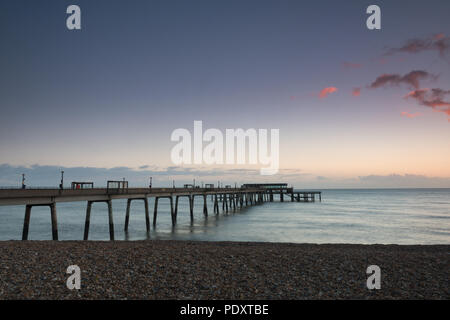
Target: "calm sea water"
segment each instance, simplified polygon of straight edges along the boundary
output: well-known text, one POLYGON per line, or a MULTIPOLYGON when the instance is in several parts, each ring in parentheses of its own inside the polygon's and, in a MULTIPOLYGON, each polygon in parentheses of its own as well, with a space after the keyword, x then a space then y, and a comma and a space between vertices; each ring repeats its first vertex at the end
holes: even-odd
MULTIPOLYGON (((116 240, 168 239, 210 241, 252 241, 275 242, 310 243, 413 244, 450 244, 450 189, 378 189, 374 190, 323 190, 322 201, 313 203, 276 202, 245 208, 234 213, 213 215, 213 202, 208 200, 209 216, 206 220, 202 212, 202 199, 196 197, 194 223, 190 223, 188 200, 181 197, 176 227, 172 229, 168 199, 163 199, 159 201, 157 226, 147 234, 145 227, 144 205, 142 201, 132 201, 129 230, 127 234, 123 231, 125 216, 126 200, 113 200, 113 209, 116 240)), ((86 202, 57 203, 59 235, 60 240, 81 240, 83 236, 86 202)), ((1 206, 0 211, 0 240, 21 239, 25 206, 1 206)), ((29 240, 51 240, 51 228, 49 207, 34 207, 31 214, 29 240)), ((103 203, 95 203, 91 213, 90 240, 109 240, 107 206, 103 203)), ((149 199, 150 215, 152 220, 154 199, 149 199)))

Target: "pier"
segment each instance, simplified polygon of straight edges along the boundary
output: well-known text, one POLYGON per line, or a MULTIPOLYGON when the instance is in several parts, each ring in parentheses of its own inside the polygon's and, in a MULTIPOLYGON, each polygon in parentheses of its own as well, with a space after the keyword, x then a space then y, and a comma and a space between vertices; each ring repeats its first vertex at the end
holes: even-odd
POLYGON ((92 183, 74 182, 69 189, 60 188, 50 189, 0 189, 0 205, 25 205, 25 213, 22 236, 22 240, 27 240, 31 213, 34 206, 48 206, 50 210, 50 219, 52 227, 52 240, 58 240, 58 232, 56 203, 64 202, 87 201, 84 234, 83 240, 88 240, 89 236, 90 216, 93 204, 98 203, 106 204, 108 208, 108 215, 110 240, 114 240, 114 226, 112 204, 113 199, 127 199, 127 203, 124 230, 128 230, 130 208, 133 201, 138 200, 144 204, 146 224, 146 230, 150 233, 150 216, 148 198, 154 198, 153 223, 154 228, 157 223, 159 200, 167 199, 170 207, 172 226, 176 226, 179 198, 186 197, 189 201, 189 210, 191 222, 194 218, 194 200, 200 201, 203 205, 203 213, 206 218, 209 214, 207 203, 208 199, 213 202, 213 214, 219 215, 221 206, 224 213, 268 202, 273 202, 275 195, 279 197, 280 202, 284 202, 285 198, 293 202, 316 202, 316 195, 321 202, 321 192, 315 191, 297 191, 283 183, 273 184, 247 184, 237 187, 216 188, 212 185, 208 185, 204 188, 187 185, 182 188, 128 188, 128 181, 108 181, 107 188, 94 188, 92 183))

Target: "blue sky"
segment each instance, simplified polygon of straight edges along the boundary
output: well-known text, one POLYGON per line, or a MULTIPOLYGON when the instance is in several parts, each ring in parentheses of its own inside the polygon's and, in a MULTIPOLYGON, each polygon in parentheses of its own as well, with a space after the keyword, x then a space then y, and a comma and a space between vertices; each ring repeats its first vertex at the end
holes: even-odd
MULTIPOLYGON (((366 88, 382 74, 404 75, 414 70, 422 70, 440 76, 436 80, 425 81, 420 88, 450 89, 450 61, 431 50, 411 54, 403 52, 386 56, 387 48, 400 48, 410 39, 428 39, 441 33, 446 41, 450 33, 450 1, 376 1, 382 10, 382 30, 370 32, 365 26, 367 1, 233 1, 26 1, 4 0, 0 5, 0 33, 3 44, 0 53, 0 162, 14 168, 25 166, 83 167, 98 168, 99 177, 103 169, 122 167, 134 169, 144 166, 166 170, 173 165, 170 160, 170 133, 177 128, 192 128, 193 120, 202 120, 207 128, 280 128, 280 161, 283 172, 289 172, 292 183, 319 186, 340 185, 349 180, 360 183, 358 177, 383 176, 391 182, 392 175, 424 176, 440 185, 450 176, 450 123, 444 113, 404 98, 409 89, 402 85, 371 89, 366 88), (65 27, 66 7, 70 4, 80 5, 82 13, 82 31, 70 31, 65 27), (322 99, 317 97, 322 89, 334 87, 338 90, 322 99), (361 88, 360 97, 352 96, 353 88, 361 88)), ((241 177, 234 172, 237 167, 184 168, 188 170, 217 170, 208 178, 212 181, 229 169, 226 179, 231 182, 241 177)), ((272 179, 288 178, 282 175, 272 179)), ((420 186, 429 183, 415 182, 420 186)))

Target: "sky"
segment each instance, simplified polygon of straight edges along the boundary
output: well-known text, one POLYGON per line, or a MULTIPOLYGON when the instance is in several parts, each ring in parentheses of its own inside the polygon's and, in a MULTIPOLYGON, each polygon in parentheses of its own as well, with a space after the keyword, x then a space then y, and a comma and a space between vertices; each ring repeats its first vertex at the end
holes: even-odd
POLYGON ((103 185, 107 179, 127 178, 133 185, 145 185, 151 175, 160 186, 185 183, 195 178, 209 184, 221 180, 228 184, 258 181, 284 181, 302 188, 355 187, 450 187, 450 2, 438 0, 424 1, 335 1, 237 0, 89 1, 38 1, 2 0, 0 7, 0 186, 19 185, 21 173, 26 173, 29 185, 58 185, 59 170, 65 170, 67 181, 85 179, 103 185), (192 131, 194 120, 202 120, 204 128, 280 129, 280 172, 273 176, 261 176, 253 165, 174 165, 169 155, 175 143, 169 139, 176 128, 185 128, 192 131), (369 30, 366 26, 366 7, 376 3, 381 9, 381 30, 369 30), (81 9, 81 30, 68 30, 66 7, 76 3, 81 9))

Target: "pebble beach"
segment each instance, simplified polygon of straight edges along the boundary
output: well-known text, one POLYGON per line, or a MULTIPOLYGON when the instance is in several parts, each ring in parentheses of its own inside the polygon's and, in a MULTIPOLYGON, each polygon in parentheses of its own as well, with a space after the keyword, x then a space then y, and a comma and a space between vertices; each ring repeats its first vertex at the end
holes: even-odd
POLYGON ((165 241, 152 240, 148 241, 6 241, 0 242, 0 299, 314 299, 450 299, 449 285, 450 245, 405 245, 299 244, 224 242, 165 241), (369 290, 366 285, 367 277, 366 270, 369 265, 378 265, 381 270, 381 290, 369 290), (81 270, 81 289, 69 290, 65 284, 69 275, 66 271, 69 265, 78 265, 81 270))

